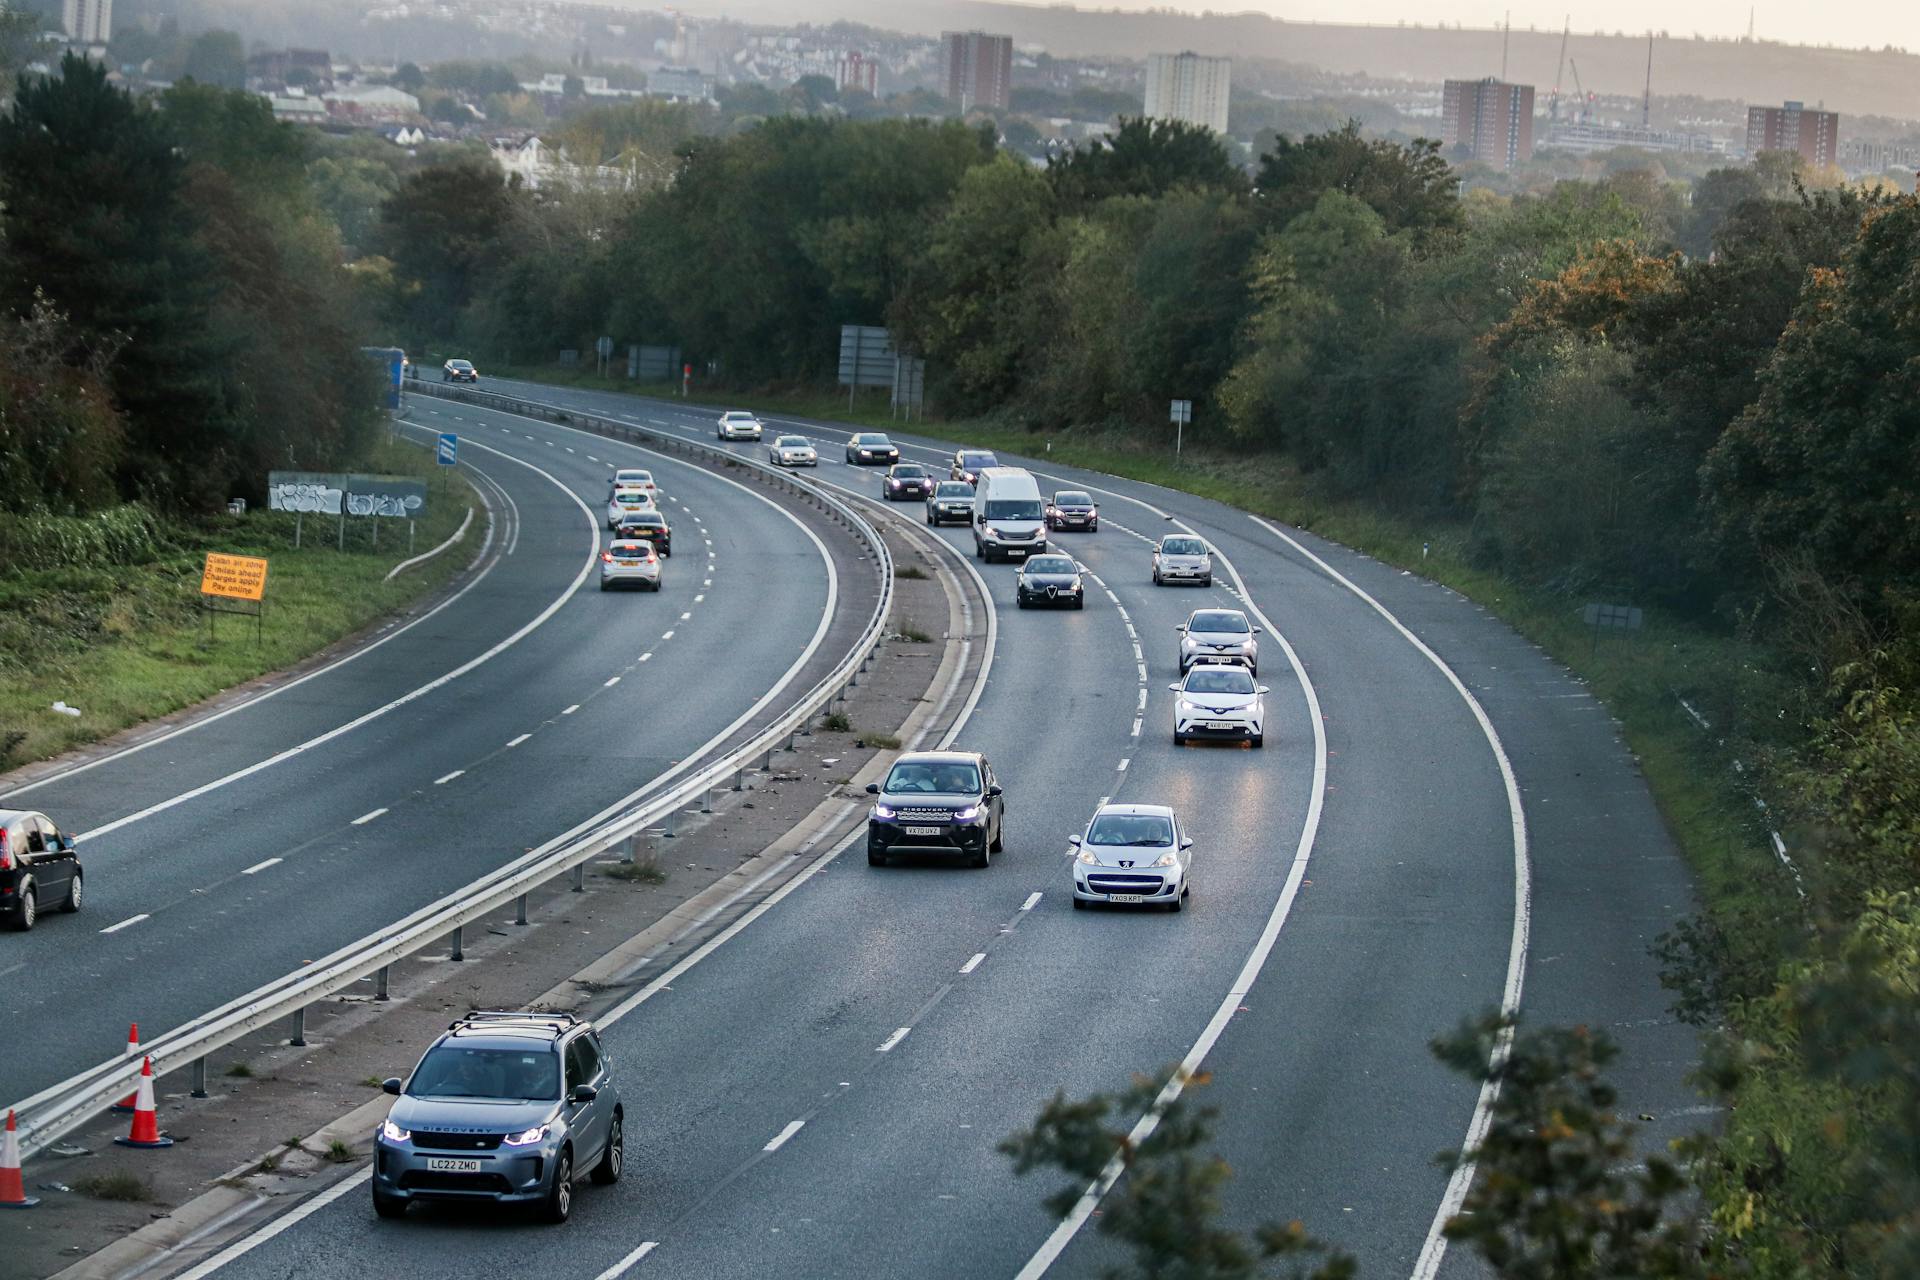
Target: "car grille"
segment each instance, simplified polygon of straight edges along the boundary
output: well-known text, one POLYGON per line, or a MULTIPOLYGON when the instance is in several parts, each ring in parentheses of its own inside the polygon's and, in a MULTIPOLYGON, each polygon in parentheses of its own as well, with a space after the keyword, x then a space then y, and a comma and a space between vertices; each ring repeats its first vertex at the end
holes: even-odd
POLYGON ((483 1193, 511 1193, 512 1185, 504 1175, 497 1173, 467 1173, 415 1170, 404 1173, 400 1180, 401 1189, 413 1191, 441 1191, 483 1193))
POLYGON ((439 1132, 414 1130, 412 1136, 412 1143, 417 1148, 439 1150, 464 1151, 495 1150, 502 1144, 502 1134, 479 1134, 439 1132))
POLYGON ((901 808, 896 810, 900 819, 917 821, 926 820, 950 821, 952 817, 951 811, 942 809, 908 808, 901 808))
POLYGON ((1158 876, 1092 874, 1087 877, 1088 888, 1101 893, 1157 893, 1163 888, 1164 880, 1158 876))

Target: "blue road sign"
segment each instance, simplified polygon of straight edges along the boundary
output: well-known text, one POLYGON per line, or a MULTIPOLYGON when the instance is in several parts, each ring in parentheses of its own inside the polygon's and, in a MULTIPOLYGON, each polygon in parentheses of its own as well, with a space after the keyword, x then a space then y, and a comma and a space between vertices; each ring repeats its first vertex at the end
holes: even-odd
POLYGON ((443 466, 451 466, 456 465, 456 460, 458 437, 456 433, 443 433, 438 436, 437 447, 437 464, 443 466))

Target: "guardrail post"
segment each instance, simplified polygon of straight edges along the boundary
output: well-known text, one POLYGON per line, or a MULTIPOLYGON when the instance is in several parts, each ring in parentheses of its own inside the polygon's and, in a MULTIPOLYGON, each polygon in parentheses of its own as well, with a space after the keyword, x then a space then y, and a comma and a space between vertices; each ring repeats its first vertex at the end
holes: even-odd
POLYGON ((452 932, 450 961, 460 962, 464 960, 463 947, 463 926, 456 926, 452 932))
POLYGON ((583 862, 575 865, 572 870, 571 891, 577 893, 584 892, 585 863, 583 862))
POLYGON ((305 1024, 306 1008, 303 1006, 292 1013, 293 1029, 289 1042, 290 1046, 297 1047, 305 1047, 307 1043, 304 1032, 305 1024))
POLYGON ((799 734, 799 729, 789 732, 786 748, 788 752, 797 752, 797 741, 799 734))
POLYGON ((630 865, 636 861, 636 848, 639 837, 637 832, 628 835, 623 842, 621 862, 630 865))
POLYGON ((735 775, 730 790, 737 792, 745 790, 744 782, 745 770, 736 770, 735 775))
POLYGON ((707 787, 702 792, 700 812, 704 814, 713 812, 713 787, 707 787))
POLYGON ((206 1059, 204 1055, 195 1059, 192 1065, 191 1084, 190 1096, 195 1099, 204 1099, 208 1097, 206 1077, 207 1066, 206 1059))
POLYGON ((677 808, 670 808, 664 816, 662 825, 659 832, 663 838, 675 838, 675 829, 677 808))
POLYGON ((376 989, 375 1000, 379 1002, 385 1002, 389 1000, 389 976, 390 966, 384 965, 376 971, 376 989))
POLYGON ((775 748, 769 748, 763 755, 760 763, 758 767, 761 772, 771 772, 775 748))
POLYGON ((513 924, 524 927, 528 924, 526 912, 527 906, 527 894, 523 893, 516 897, 516 918, 513 924))

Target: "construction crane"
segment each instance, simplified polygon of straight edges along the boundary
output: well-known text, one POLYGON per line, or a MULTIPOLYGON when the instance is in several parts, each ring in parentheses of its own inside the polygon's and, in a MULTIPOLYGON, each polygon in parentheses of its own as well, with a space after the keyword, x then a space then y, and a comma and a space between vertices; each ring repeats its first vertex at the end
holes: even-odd
POLYGON ((1648 48, 1646 78, 1643 94, 1643 112, 1642 129, 1650 129, 1651 76, 1654 47, 1654 32, 1648 31, 1648 48))
POLYGON ((1554 86, 1549 101, 1549 109, 1550 121, 1557 122, 1560 103, 1562 82, 1567 60, 1567 48, 1570 31, 1570 14, 1566 19, 1554 86))
POLYGON ((1574 122, 1579 123, 1591 118, 1591 103, 1586 94, 1581 83, 1577 68, 1577 60, 1569 58, 1568 65, 1575 81, 1576 89, 1576 103, 1573 116, 1574 122))

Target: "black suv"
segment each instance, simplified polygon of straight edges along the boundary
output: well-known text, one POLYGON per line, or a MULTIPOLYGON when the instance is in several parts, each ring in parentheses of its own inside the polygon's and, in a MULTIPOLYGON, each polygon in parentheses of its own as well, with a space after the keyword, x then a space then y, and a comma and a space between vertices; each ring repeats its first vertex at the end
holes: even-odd
POLYGON ((371 1200, 379 1217, 399 1217, 413 1200, 462 1200, 534 1206, 548 1222, 565 1222, 570 1214, 574 1182, 583 1170, 601 1185, 617 1182, 623 1168, 623 1105, 607 1055, 591 1026, 571 1013, 474 1012, 452 1023, 423 1056, 407 1080, 387 1079, 382 1088, 398 1097, 376 1134, 371 1200))
POLYGON ((614 539, 644 540, 650 543, 661 557, 671 557, 671 530, 666 517, 658 511, 646 512, 634 512, 623 515, 614 533, 614 539))
POLYGON ((0 911, 18 930, 31 930, 41 912, 57 906, 65 912, 79 911, 83 892, 83 873, 71 838, 61 833, 53 823, 39 812, 0 809, 0 911))
POLYGON ((901 755, 881 784, 869 784, 866 791, 876 797, 870 812, 868 831, 868 865, 883 866, 892 853, 963 854, 972 867, 987 867, 990 854, 1003 851, 1003 794, 984 755, 966 752, 924 752, 901 755))

